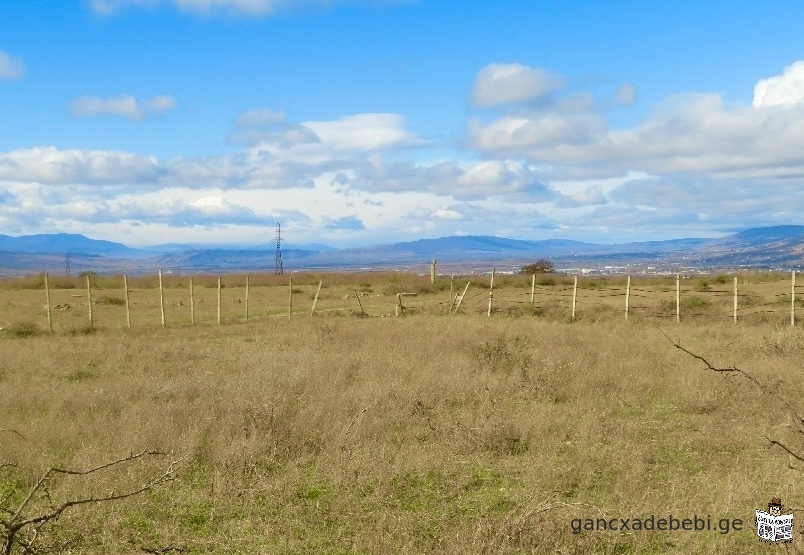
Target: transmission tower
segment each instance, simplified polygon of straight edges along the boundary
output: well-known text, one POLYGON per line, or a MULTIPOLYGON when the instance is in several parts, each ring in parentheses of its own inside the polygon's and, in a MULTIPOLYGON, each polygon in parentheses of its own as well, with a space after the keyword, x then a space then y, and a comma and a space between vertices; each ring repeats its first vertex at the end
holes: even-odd
POLYGON ((275 271, 275 275, 283 275, 283 267, 281 253, 281 228, 279 222, 276 225, 276 254, 275 271))

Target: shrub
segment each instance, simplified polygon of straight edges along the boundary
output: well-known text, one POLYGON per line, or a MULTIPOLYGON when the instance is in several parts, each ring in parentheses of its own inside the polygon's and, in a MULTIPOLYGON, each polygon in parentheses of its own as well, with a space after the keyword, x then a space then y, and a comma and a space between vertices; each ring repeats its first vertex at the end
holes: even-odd
POLYGON ((95 302, 97 304, 110 305, 121 306, 125 305, 125 300, 121 298, 115 297, 103 296, 98 298, 95 302))
POLYGON ((13 336, 21 338, 39 335, 43 332, 36 323, 30 322, 23 322, 19 323, 13 324, 7 328, 8 333, 13 336))

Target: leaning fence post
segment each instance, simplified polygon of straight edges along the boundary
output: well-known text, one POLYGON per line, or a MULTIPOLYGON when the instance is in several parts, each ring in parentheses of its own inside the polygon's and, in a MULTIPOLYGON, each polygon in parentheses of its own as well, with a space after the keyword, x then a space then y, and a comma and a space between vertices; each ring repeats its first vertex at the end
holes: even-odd
POLYGON ((464 299, 469 286, 471 282, 467 282, 467 283, 463 292, 458 300, 457 304, 455 307, 454 312, 457 313, 463 300, 464 299))
POLYGON ((625 301, 625 319, 627 320, 628 319, 629 311, 630 291, 631 283, 631 279, 630 275, 628 276, 627 277, 626 292, 625 301))
POLYGON ((680 322, 680 275, 676 275, 676 319, 677 323, 680 322))
POLYGON ((126 310, 126 320, 127 328, 131 329, 130 313, 130 309, 129 294, 127 282, 127 276, 124 272, 123 276, 124 294, 126 310))
POLYGON ((793 269, 791 277, 791 309, 790 318, 791 326, 795 326, 795 291, 796 271, 793 269))
POLYGON ((48 277, 48 273, 44 273, 44 281, 46 296, 47 310, 48 330, 51 334, 53 330, 52 326, 52 322, 51 303, 50 297, 48 277))
POLYGON ((578 280, 577 276, 574 276, 574 281, 573 290, 571 320, 574 321, 575 319, 576 312, 577 292, 577 284, 578 280))
POLYGON ((738 294, 737 291, 737 277, 734 277, 733 284, 733 323, 737 323, 738 294))
POLYGON ((355 290, 355 295, 361 310, 361 314, 365 314, 365 313, 359 294, 357 290, 355 290))
POLYGON ((493 297, 493 285, 495 272, 496 268, 492 269, 490 284, 488 306, 487 317, 490 317, 492 311, 493 297))
POLYGON ((94 329, 94 324, 92 308, 92 300, 90 280, 90 273, 88 272, 86 276, 87 289, 88 305, 88 313, 90 325, 90 329, 94 329))
POLYGON ((314 315, 317 302, 320 292, 322 286, 323 280, 320 280, 319 283, 314 299, 311 311, 311 316, 314 315))
POLYGON ((535 305, 534 304, 535 288, 535 274, 532 275, 531 293, 530 302, 531 306, 535 305))
POLYGON ((164 329, 165 326, 165 320, 164 299, 163 290, 162 271, 161 267, 158 272, 159 286, 160 302, 161 324, 164 329))

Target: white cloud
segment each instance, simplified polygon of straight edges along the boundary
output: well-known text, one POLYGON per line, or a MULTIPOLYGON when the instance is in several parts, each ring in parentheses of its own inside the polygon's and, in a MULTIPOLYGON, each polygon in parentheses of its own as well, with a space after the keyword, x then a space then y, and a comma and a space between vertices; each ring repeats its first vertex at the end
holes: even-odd
POLYGON ((487 124, 472 119, 469 124, 469 143, 475 147, 497 157, 523 157, 532 163, 543 164, 604 177, 632 171, 641 171, 653 174, 678 173, 703 173, 725 177, 759 178, 804 176, 804 104, 756 109, 750 106, 726 106, 718 94, 688 94, 673 98, 662 104, 647 120, 631 128, 610 129, 602 116, 539 112, 514 116, 505 116, 487 124))
POLYGON ((462 165, 451 161, 427 165, 419 165, 408 162, 390 163, 375 157, 366 164, 359 167, 348 176, 342 174, 342 178, 352 189, 371 192, 423 192, 463 199, 473 199, 500 196, 524 196, 532 201, 549 199, 554 194, 540 180, 536 172, 527 165, 520 162, 509 160, 492 160, 462 165))
POLYGON ((73 101, 70 106, 70 111, 73 116, 80 117, 116 116, 137 121, 141 121, 152 115, 161 115, 174 109, 177 104, 175 98, 169 95, 163 95, 141 101, 130 95, 118 95, 118 96, 106 99, 95 96, 84 96, 73 101))
POLYGON ((617 105, 624 106, 629 106, 633 104, 636 100, 636 90, 632 85, 628 84, 622 84, 615 93, 615 101, 617 105))
POLYGON ((284 124, 286 120, 286 116, 283 110, 278 111, 270 109, 252 109, 238 116, 237 121, 238 125, 246 127, 271 127, 284 124))
POLYGON ((0 79, 19 79, 25 74, 25 67, 23 62, 21 59, 14 57, 3 51, 0 51, 0 79))
POLYGON ((35 147, 33 148, 16 150, 0 154, 0 180, 11 182, 32 182, 44 184, 96 184, 111 185, 134 184, 149 182, 158 182, 165 170, 156 158, 142 156, 126 152, 81 150, 60 150, 54 147, 35 147))
POLYGON ((801 104, 804 99, 804 61, 798 61, 785 68, 783 74, 758 81, 754 89, 753 106, 756 108, 783 105, 801 104))
POLYGON ((422 146, 426 143, 416 135, 406 130, 404 124, 404 118, 398 114, 386 113, 363 113, 344 117, 338 120, 328 121, 310 121, 303 124, 320 138, 323 145, 334 150, 346 150, 369 151, 401 147, 422 146))
POLYGON ((490 64, 481 69, 476 78, 471 99, 476 106, 488 106, 535 101, 541 99, 562 87, 562 80, 558 77, 538 68, 533 68, 519 64, 490 64))

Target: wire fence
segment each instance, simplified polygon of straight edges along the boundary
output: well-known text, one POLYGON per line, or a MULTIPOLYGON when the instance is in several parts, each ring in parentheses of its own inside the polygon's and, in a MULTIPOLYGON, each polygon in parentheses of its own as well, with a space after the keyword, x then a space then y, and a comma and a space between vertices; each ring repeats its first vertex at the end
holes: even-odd
POLYGON ((80 279, 51 278, 45 273, 27 282, 3 281, 0 285, 0 332, 24 334, 28 331, 80 332, 100 328, 134 328, 241 323, 281 317, 290 318, 321 316, 398 317, 420 314, 435 314, 453 317, 471 314, 535 317, 568 321, 610 321, 616 318, 640 321, 714 322, 796 324, 796 310, 804 307, 804 297, 795 281, 795 273, 706 277, 618 277, 538 276, 497 276, 497 280, 481 275, 435 277, 393 274, 339 274, 337 278, 326 276, 212 275, 178 276, 159 273, 155 276, 97 276, 88 274, 80 279))

